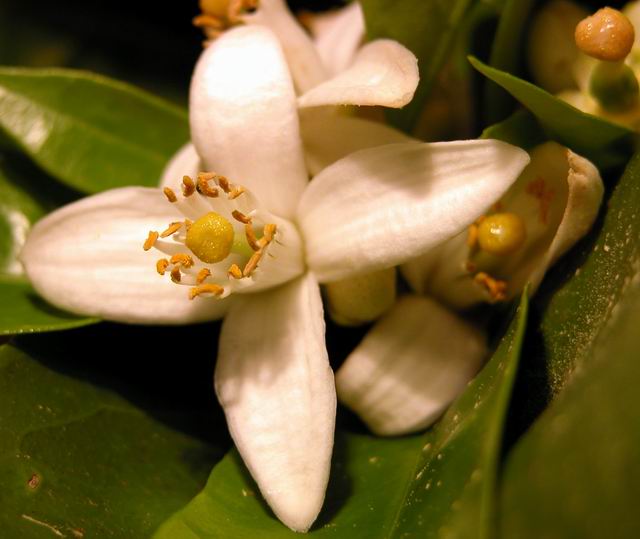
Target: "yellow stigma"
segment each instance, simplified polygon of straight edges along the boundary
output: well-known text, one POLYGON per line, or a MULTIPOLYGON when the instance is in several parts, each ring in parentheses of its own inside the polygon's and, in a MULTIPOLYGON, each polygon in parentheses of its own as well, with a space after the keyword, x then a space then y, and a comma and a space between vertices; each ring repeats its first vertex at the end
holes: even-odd
POLYGON ((523 220, 518 216, 512 213, 498 213, 486 217, 478 224, 478 242, 481 249, 488 253, 501 256, 511 254, 521 247, 526 238, 526 232, 523 220))
POLYGON ((188 230, 185 243, 197 258, 206 263, 216 263, 225 259, 229 254, 233 245, 234 237, 234 230, 232 225, 227 219, 215 212, 210 212, 201 217, 192 224, 188 230))
POLYGON ((590 56, 597 59, 610 62, 622 61, 629 53, 634 43, 634 27, 627 17, 619 11, 606 7, 599 10, 593 15, 584 19, 576 26, 575 35, 576 44, 581 51, 590 56))

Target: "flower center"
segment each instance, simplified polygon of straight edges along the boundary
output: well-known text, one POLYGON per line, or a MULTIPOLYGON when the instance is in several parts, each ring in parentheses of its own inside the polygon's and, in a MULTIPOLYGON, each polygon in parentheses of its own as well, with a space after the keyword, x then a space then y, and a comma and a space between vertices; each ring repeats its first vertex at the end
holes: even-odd
POLYGON ((229 221, 222 216, 215 212, 210 212, 201 217, 190 226, 186 234, 186 245, 193 253, 197 258, 206 263, 216 263, 224 260, 230 254, 235 234, 233 227, 229 221))

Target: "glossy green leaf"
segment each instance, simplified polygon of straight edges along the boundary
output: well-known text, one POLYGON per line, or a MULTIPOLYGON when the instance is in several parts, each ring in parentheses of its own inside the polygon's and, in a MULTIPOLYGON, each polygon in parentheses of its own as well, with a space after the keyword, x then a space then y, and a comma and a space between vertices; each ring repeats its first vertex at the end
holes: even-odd
POLYGON ((580 260, 574 276, 553 296, 544 313, 541 327, 554 390, 559 393, 551 405, 511 451, 505 468, 501 500, 501 521, 502 537, 534 538, 559 537, 570 539, 628 538, 640 536, 640 522, 636 513, 636 502, 640 496, 640 410, 636 390, 640 383, 640 335, 637 328, 640 299, 640 155, 635 155, 610 199, 608 211, 595 245, 584 262, 580 260))
POLYGON ((520 147, 527 150, 545 142, 548 140, 535 118, 527 110, 519 110, 503 121, 486 128, 482 133, 481 138, 486 139, 497 139, 520 147))
POLYGON ((28 353, 17 346, 7 344, 0 347, 0 519, 3 537, 48 538, 54 537, 131 538, 147 537, 160 522, 189 499, 202 485, 218 453, 212 446, 168 426, 113 391, 88 380, 67 373, 72 367, 64 353, 48 345, 45 354, 28 353))
POLYGON ((628 155, 628 146, 633 135, 631 131, 621 126, 615 125, 603 119, 582 112, 535 85, 507 73, 486 65, 475 58, 469 57, 471 64, 484 75, 502 87, 533 113, 549 137, 571 148, 578 153, 587 157, 602 167, 608 167, 624 163, 628 155))
MULTIPOLYGON (((517 315, 491 360, 438 424, 423 436, 391 440, 344 434, 338 434, 326 505, 310 535, 319 537, 372 538, 439 537, 446 529, 447 537, 488 538, 492 536, 494 491, 504 420, 514 378, 527 316, 527 303, 524 297, 517 315)), ((208 539, 233 537, 237 539, 259 537, 266 539, 297 536, 276 520, 265 506, 236 453, 232 452, 214 470, 204 490, 192 502, 166 522, 155 535, 155 539, 208 539)))
POLYGON ((74 316, 49 305, 35 293, 22 274, 22 268, 18 260, 19 251, 24 243, 30 225, 49 211, 72 198, 74 194, 62 188, 31 166, 18 159, 0 155, 0 335, 60 330, 97 322, 96 319, 74 316))
POLYGON ((189 137, 187 117, 183 111, 129 85, 100 76, 84 72, 56 69, 0 68, 0 131, 45 171, 62 182, 85 193, 93 193, 120 186, 133 185, 155 186, 166 162, 189 137))
POLYGON ((412 131, 418 121, 425 102, 441 68, 448 58, 461 22, 471 9, 476 0, 452 0, 445 2, 427 2, 423 0, 361 0, 365 17, 368 37, 372 39, 381 38, 389 38, 399 41, 417 55, 420 72, 420 82, 414 98, 411 103, 402 109, 388 111, 388 117, 395 126, 408 132, 412 131))

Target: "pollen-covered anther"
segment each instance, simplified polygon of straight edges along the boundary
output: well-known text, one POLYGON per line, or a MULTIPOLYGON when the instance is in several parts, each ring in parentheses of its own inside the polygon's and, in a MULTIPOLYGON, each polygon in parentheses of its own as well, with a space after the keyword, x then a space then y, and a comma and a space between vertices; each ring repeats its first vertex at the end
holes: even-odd
POLYGON ((172 222, 160 235, 161 238, 165 238, 179 231, 183 224, 183 222, 172 222))
POLYGON ((243 277, 249 277, 255 270, 258 266, 263 254, 263 250, 259 250, 254 253, 246 264, 242 272, 243 277))
POLYGON ((226 177, 222 176, 216 176, 216 181, 222 190, 228 195, 231 191, 231 187, 230 183, 226 177))
POLYGON ((184 197, 188 197, 194 194, 196 190, 196 185, 193 179, 189 175, 184 175, 182 181, 182 192, 184 197))
POLYGON ((174 266, 171 271, 170 273, 171 279, 174 283, 180 283, 181 281, 181 276, 180 267, 178 266, 174 266))
POLYGON ((224 292, 224 288, 215 284, 208 283, 204 284, 201 284, 197 286, 190 289, 189 294, 189 298, 193 299, 204 294, 211 294, 217 297, 221 296, 224 292))
POLYGON ((210 275, 211 277, 211 271, 207 268, 202 268, 198 273, 196 277, 196 283, 198 284, 202 284, 210 275))
POLYGON ((243 276, 242 270, 240 268, 237 264, 232 264, 229 268, 227 272, 228 276, 231 278, 237 279, 241 279, 243 276))
POLYGON ((167 259, 163 258, 164 259, 159 259, 156 263, 156 268, 157 272, 162 276, 166 274, 165 273, 169 265, 169 261, 167 259))
POLYGON ((263 228, 263 237, 259 241, 260 247, 264 247, 270 244, 274 240, 277 229, 277 225, 272 223, 267 223, 263 228))
POLYGON ((250 216, 247 216, 241 212, 237 210, 233 210, 232 213, 233 218, 242 223, 246 225, 247 224, 251 224, 252 220, 250 216))
POLYGON ((496 279, 484 272, 478 272, 474 278, 475 282, 485 287, 493 301, 503 301, 507 299, 506 293, 508 286, 506 281, 496 279))
POLYGON ((215 198, 219 196, 219 192, 217 188, 211 187, 209 182, 213 180, 215 176, 211 176, 208 174, 200 174, 198 177, 197 186, 196 188, 199 193, 203 195, 211 198, 215 198))
POLYGON ((160 234, 156 231, 150 231, 147 238, 144 243, 143 246, 144 251, 147 251, 151 249, 155 244, 160 234))
POLYGON ((244 187, 240 186, 233 188, 228 195, 228 200, 233 200, 237 198, 245 192, 245 191, 244 187))
POLYGON ((171 256, 170 263, 174 265, 179 265, 185 268, 191 268, 194 264, 193 258, 189 255, 185 253, 178 253, 171 256))
POLYGON ((168 187, 163 187, 163 192, 166 197, 169 201, 169 202, 174 203, 177 201, 177 197, 175 193, 172 189, 168 187))
POLYGON ((260 247, 259 243, 252 225, 249 223, 245 225, 245 233, 247 242, 253 251, 259 251, 260 247))

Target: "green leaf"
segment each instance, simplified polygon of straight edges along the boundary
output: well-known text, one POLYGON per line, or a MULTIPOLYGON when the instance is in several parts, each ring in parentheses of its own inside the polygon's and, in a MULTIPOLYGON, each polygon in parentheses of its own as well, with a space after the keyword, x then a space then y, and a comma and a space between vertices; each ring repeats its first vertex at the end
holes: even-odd
MULTIPOLYGON (((392 440, 380 439, 341 433, 337 440, 326 505, 311 535, 322 537, 366 538, 439 537, 445 529, 448 537, 475 538, 492 538, 494 488, 502 436, 502 428, 515 374, 527 316, 527 302, 524 296, 518 313, 492 359, 439 423, 423 436, 392 440)), ((155 535, 155 539, 270 538, 297 537, 269 513, 236 453, 232 452, 214 470, 204 490, 182 510, 169 519, 155 535)))
POLYGON ((502 486, 501 507, 501 536, 523 538, 560 537, 568 539, 627 538, 640 536, 640 522, 636 513, 636 502, 640 497, 640 428, 640 408, 637 395, 640 378, 638 315, 640 311, 640 213, 640 155, 635 155, 609 201, 609 209, 595 246, 574 276, 552 298, 543 315, 542 330, 551 377, 559 394, 546 411, 514 447, 507 459, 502 486))
POLYGON ((60 181, 85 193, 93 193, 112 188, 129 185, 156 186, 163 167, 176 150, 189 139, 187 116, 183 111, 129 85, 86 72, 57 69, 0 68, 0 131, 45 171, 60 181))
POLYGON ((545 142, 548 140, 535 118, 527 110, 519 110, 503 121, 486 128, 482 133, 481 138, 486 139, 497 139, 520 147, 526 150, 529 150, 536 146, 545 142))
MULTIPOLYGON (((90 349, 87 342, 74 351, 63 339, 51 340, 40 337, 20 341, 20 346, 7 344, 0 347, 0 522, 3 537, 48 538, 54 537, 131 538, 148 537, 161 522, 190 499, 203 485, 211 466, 220 455, 219 449, 166 425, 156 410, 134 405, 114 391, 101 386, 108 377, 97 380, 83 360, 95 360, 96 353, 86 354, 90 349)), ((135 368, 125 347, 120 358, 113 358, 109 364, 127 362, 128 372, 135 368)), ((70 343, 82 342, 82 335, 75 331, 70 343)), ((159 384, 156 365, 153 383, 159 384)), ((134 395, 127 389, 127 398, 134 395)))
POLYGON ((31 224, 57 206, 70 200, 74 195, 47 178, 39 171, 20 160, 4 155, 0 155, 0 299, 0 335, 59 330, 95 323, 96 319, 74 316, 49 305, 35 293, 22 274, 22 268, 17 258, 31 224))
POLYGON ((361 0, 369 39, 386 38, 397 40, 408 48, 417 56, 420 73, 420 82, 413 101, 401 110, 388 110, 388 118, 395 126, 408 132, 412 131, 418 121, 426 100, 441 68, 448 58, 461 22, 471 9, 476 0, 452 0, 445 2, 429 2, 422 0, 361 0))
POLYGON ((507 73, 486 65, 471 56, 469 60, 474 67, 484 75, 502 87, 533 113, 550 138, 554 139, 593 161, 601 167, 608 167, 625 163, 628 153, 628 146, 634 133, 626 128, 589 114, 584 113, 532 84, 507 73))

